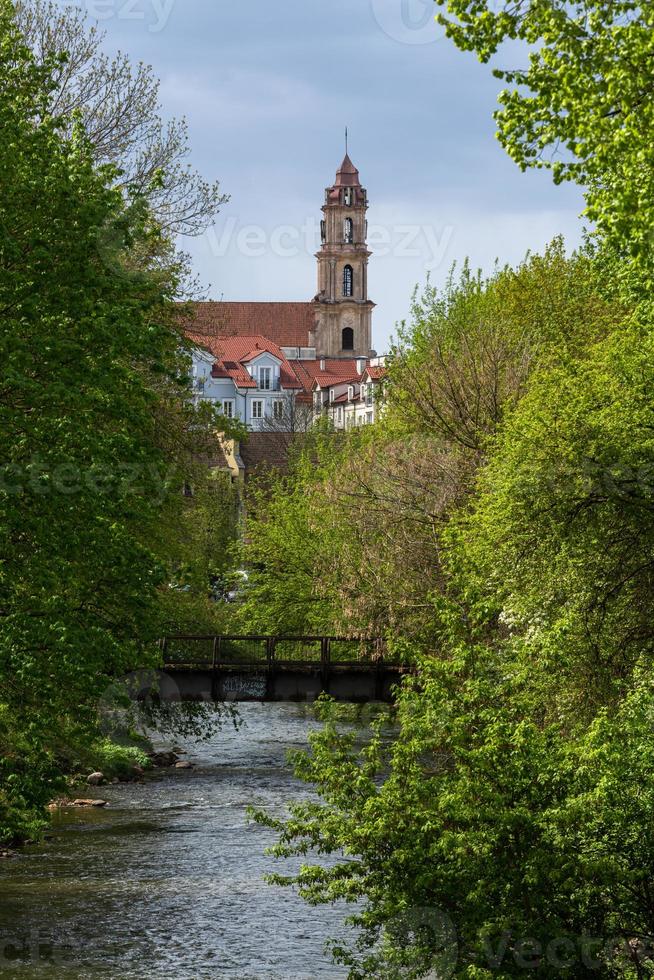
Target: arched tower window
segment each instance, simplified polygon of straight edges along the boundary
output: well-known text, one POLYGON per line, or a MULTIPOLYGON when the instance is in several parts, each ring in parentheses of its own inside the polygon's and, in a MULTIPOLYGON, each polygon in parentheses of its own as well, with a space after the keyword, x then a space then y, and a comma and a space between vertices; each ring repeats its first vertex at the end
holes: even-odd
POLYGON ((343 199, 346 206, 351 206, 353 202, 353 195, 352 188, 348 187, 344 189, 343 199))
POLYGON ((345 218, 344 223, 344 240, 346 244, 352 244, 354 240, 354 230, 353 219, 349 218, 345 218))
POLYGON ((344 267, 343 274, 343 297, 353 297, 353 279, 354 279, 352 266, 348 264, 344 267))
POLYGON ((354 348, 354 332, 351 327, 347 327, 342 330, 342 350, 352 351, 354 348))

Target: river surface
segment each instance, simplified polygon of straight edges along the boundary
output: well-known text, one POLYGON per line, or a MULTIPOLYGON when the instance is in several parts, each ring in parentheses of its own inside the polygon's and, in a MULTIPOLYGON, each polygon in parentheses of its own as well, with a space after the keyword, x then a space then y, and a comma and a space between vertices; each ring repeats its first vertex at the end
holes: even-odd
POLYGON ((172 980, 200 980, 211 977, 245 980, 307 980, 346 977, 346 971, 334 965, 324 949, 326 939, 344 937, 345 906, 311 908, 290 889, 270 886, 262 880, 266 872, 285 870, 283 863, 263 854, 275 834, 247 820, 246 807, 256 803, 282 815, 286 802, 306 798, 310 792, 291 773, 285 756, 290 748, 306 746, 308 730, 316 725, 305 707, 288 704, 244 704, 239 707, 243 724, 238 732, 228 723, 206 743, 177 741, 197 767, 192 770, 158 770, 142 782, 102 787, 85 795, 106 798, 111 805, 101 810, 66 810, 56 815, 50 841, 0 865, 0 978, 168 978, 172 980))

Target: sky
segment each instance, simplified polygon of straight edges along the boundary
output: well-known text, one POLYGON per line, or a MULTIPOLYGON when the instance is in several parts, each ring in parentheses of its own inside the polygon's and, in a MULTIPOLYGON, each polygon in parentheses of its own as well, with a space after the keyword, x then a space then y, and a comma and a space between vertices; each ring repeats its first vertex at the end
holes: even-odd
POLYGON ((408 317, 413 290, 428 280, 441 285, 453 264, 468 258, 473 266, 490 272, 496 260, 514 263, 562 233, 571 248, 581 240, 583 197, 574 186, 555 187, 547 171, 521 173, 497 143, 492 115, 501 85, 470 53, 459 53, 434 22, 432 0, 172 0, 77 0, 107 33, 106 50, 123 50, 135 61, 151 63, 160 79, 163 115, 187 118, 194 167, 231 197, 212 228, 200 237, 181 242, 211 299, 257 301, 310 300, 317 291, 315 258, 324 193, 344 155, 344 129, 348 126, 350 155, 368 192, 370 243, 369 297, 377 304, 373 320, 374 347, 386 350, 397 323, 408 317))

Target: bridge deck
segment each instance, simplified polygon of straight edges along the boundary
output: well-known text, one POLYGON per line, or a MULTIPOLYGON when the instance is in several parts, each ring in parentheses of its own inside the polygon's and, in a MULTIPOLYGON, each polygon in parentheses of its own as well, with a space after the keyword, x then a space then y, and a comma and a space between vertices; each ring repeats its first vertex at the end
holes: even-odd
POLYGON ((339 700, 355 702, 392 701, 394 688, 410 668, 388 658, 384 643, 378 639, 313 636, 232 636, 181 635, 167 637, 162 643, 164 677, 161 687, 161 699, 168 701, 311 701, 324 692, 339 700))

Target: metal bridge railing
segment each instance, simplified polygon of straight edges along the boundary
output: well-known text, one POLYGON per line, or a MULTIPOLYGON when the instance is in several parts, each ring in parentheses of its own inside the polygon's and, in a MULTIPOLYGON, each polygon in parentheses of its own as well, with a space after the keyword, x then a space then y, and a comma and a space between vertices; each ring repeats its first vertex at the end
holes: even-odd
POLYGON ((161 643, 164 665, 183 667, 214 668, 221 666, 301 666, 363 666, 378 667, 382 664, 390 666, 396 662, 388 660, 384 642, 377 638, 348 638, 323 636, 201 635, 180 635, 167 636, 161 643))

